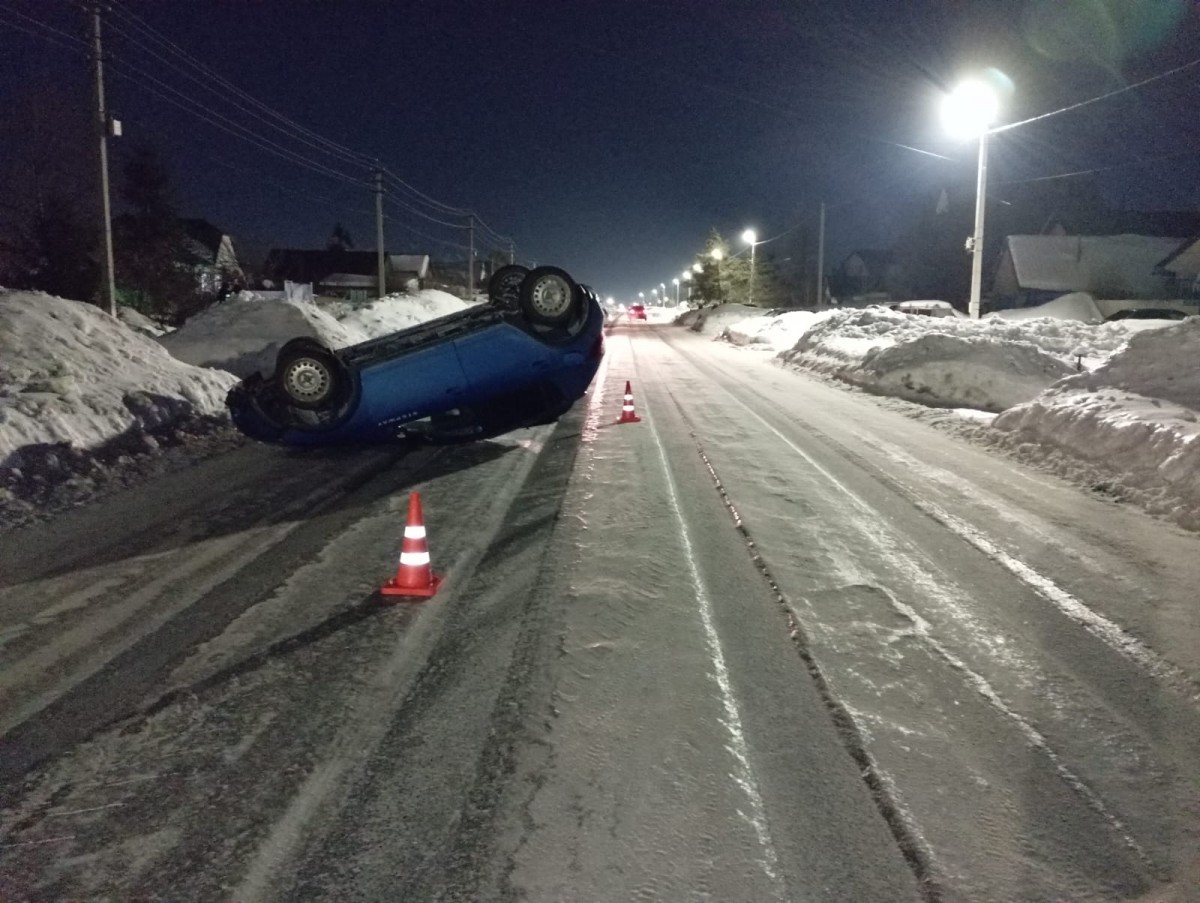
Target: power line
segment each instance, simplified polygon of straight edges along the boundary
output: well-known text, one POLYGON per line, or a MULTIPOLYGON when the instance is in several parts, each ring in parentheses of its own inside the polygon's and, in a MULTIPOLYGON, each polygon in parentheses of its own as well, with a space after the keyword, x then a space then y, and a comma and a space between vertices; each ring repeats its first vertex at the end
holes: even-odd
POLYGON ((37 37, 63 48, 76 51, 84 54, 88 53, 88 45, 86 41, 78 37, 62 31, 16 10, 5 6, 0 6, 0 10, 17 16, 41 30, 36 30, 0 18, 0 24, 21 32, 37 37), (60 36, 52 38, 52 34, 60 36), (62 41, 64 37, 67 42, 62 41))
MULTIPOLYGON (((325 152, 362 165, 369 165, 370 158, 324 137, 293 120, 244 91, 196 59, 137 16, 114 3, 111 8, 120 17, 159 44, 168 48, 171 52, 216 83, 289 127, 287 133, 294 138, 298 132, 325 146, 325 152)), ((206 82, 199 82, 213 93, 220 94, 206 82)))
POLYGON ((385 194, 385 200, 403 208, 416 215, 431 222, 450 228, 459 229, 467 229, 466 225, 460 223, 446 222, 423 212, 412 206, 405 201, 394 195, 385 194))
POLYGON ((449 215, 467 216, 471 214, 470 210, 450 206, 439 202, 418 190, 386 168, 381 168, 384 175, 393 185, 411 193, 416 199, 424 202, 440 212, 449 215))
MULTIPOLYGON (((190 80, 209 90, 236 108, 254 117, 261 123, 282 133, 292 140, 305 145, 311 149, 336 156, 344 162, 361 163, 353 159, 347 160, 345 155, 333 153, 319 144, 306 138, 301 134, 270 121, 257 114, 251 109, 226 97, 213 89, 205 82, 179 67, 163 56, 140 42, 117 24, 110 23, 110 29, 120 35, 132 45, 142 50, 190 80)), ((194 103, 201 103, 193 98, 194 103)))
POLYGON ((111 63, 116 73, 153 94, 223 131, 275 155, 319 174, 362 187, 365 183, 292 150, 241 125, 141 69, 122 60, 113 59, 111 63), (160 90, 140 81, 128 72, 122 70, 129 70, 158 85, 165 90, 160 90), (199 110, 189 107, 169 94, 173 94, 195 105, 199 110))
POLYGON ((1166 160, 1199 155, 1200 150, 1190 150, 1183 152, 1158 156, 1142 160, 1133 160, 1108 166, 1019 180, 1009 180, 997 183, 999 185, 1013 185, 1033 183, 1087 175, 1115 170, 1133 166, 1147 165, 1166 160))
POLYGON ((997 134, 1090 105, 1138 88, 1194 67, 1200 65, 1200 57, 1187 63, 1141 81, 1071 105, 1017 122, 998 127, 990 130, 988 134, 997 134))

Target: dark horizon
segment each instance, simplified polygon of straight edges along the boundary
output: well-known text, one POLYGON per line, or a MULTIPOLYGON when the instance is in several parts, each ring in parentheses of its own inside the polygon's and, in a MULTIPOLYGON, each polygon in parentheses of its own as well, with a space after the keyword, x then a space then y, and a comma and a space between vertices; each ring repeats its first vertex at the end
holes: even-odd
MULTIPOLYGON (((1084 101, 1189 63, 1199 34, 1197 6, 1174 0, 1142 3, 1132 15, 1069 19, 1084 7, 1026 0, 933 0, 904 4, 867 0, 804 3, 753 0, 732 11, 722 5, 582 1, 570 4, 419 0, 409 4, 317 4, 264 0, 249 4, 122 0, 104 20, 109 106, 125 125, 113 156, 144 140, 162 150, 176 179, 182 215, 209 218, 243 243, 322 248, 336 222, 345 224, 359 248, 374 248, 373 197, 366 183, 369 167, 329 152, 320 138, 381 161, 392 173, 443 205, 475 211, 494 232, 515 238, 519 260, 559 264, 603 293, 627 298, 680 275, 715 227, 733 241, 749 226, 764 240, 790 229, 816 231, 818 204, 829 205, 826 269, 853 249, 889 246, 942 187, 973 182, 977 147, 944 136, 937 117, 937 94, 965 74, 994 66, 1015 85, 1000 122, 1015 122, 1084 101), (187 65, 181 50, 242 91, 321 137, 268 127, 270 116, 187 65), (282 159, 199 118, 247 129, 303 162, 282 159)), ((994 137, 989 187, 1003 201, 1006 184, 1089 170, 1108 203, 1138 211, 1200 208, 1199 123, 1180 112, 1195 106, 1195 68, 994 137)), ((63 0, 2 0, 0 12, 6 55, 0 94, 18 99, 48 83, 85 113, 91 104, 87 17, 63 0)), ((409 197, 434 223, 407 210, 391 190, 385 243, 389 250, 462 258, 466 239, 460 215, 409 197)), ((5 144, 22 137, 22 124, 9 120, 5 144)), ((95 172, 87 152, 78 153, 86 178, 95 172)))

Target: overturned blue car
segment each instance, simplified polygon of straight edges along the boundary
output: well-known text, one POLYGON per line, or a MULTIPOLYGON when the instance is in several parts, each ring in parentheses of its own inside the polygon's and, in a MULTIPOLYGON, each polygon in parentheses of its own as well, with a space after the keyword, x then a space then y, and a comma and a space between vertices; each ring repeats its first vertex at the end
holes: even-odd
POLYGON ((304 446, 388 441, 411 438, 440 442, 473 442, 519 428, 554 422, 584 394, 599 366, 604 351, 604 316, 596 294, 559 268, 507 266, 496 271, 488 285, 489 302, 407 329, 334 351, 313 338, 295 338, 280 349, 272 377, 255 373, 231 389, 226 401, 236 428, 259 441, 304 446))

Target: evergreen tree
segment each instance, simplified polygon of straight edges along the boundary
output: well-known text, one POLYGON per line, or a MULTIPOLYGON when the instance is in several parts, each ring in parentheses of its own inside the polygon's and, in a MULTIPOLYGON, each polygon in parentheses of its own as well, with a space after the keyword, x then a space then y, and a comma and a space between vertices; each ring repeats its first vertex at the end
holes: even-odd
POLYGON ((186 315, 194 305, 196 290, 192 256, 188 250, 184 228, 177 214, 170 174, 159 154, 151 147, 144 145, 134 148, 122 167, 121 197, 131 210, 114 224, 115 233, 116 278, 120 290, 133 305, 145 313, 169 320, 177 320, 186 315))
POLYGON ((713 306, 728 301, 728 289, 723 277, 722 265, 728 256, 728 244, 714 227, 706 240, 704 253, 696 261, 700 266, 700 272, 693 274, 693 298, 703 306, 713 306), (720 260, 714 258, 714 252, 719 254, 720 260))
POLYGON ((98 268, 94 254, 96 242, 95 228, 85 221, 73 200, 61 192, 51 189, 45 193, 38 211, 19 232, 12 245, 12 255, 7 276, 15 287, 39 290, 65 298, 85 301, 93 297, 97 286, 98 268))
POLYGON ((341 222, 336 222, 326 245, 328 251, 341 251, 352 250, 356 247, 350 234, 346 228, 341 222))

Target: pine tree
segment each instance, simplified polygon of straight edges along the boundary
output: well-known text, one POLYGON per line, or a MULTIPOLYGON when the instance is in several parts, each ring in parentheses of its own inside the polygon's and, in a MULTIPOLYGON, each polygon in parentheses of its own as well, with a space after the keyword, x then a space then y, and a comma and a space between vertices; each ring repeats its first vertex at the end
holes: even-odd
POLYGON ((39 210, 20 231, 12 245, 11 272, 6 276, 14 287, 40 290, 57 296, 78 300, 87 300, 93 296, 97 284, 98 268, 95 257, 96 231, 83 217, 74 200, 58 190, 51 189, 44 194, 39 210))
POLYGON ((341 222, 337 222, 334 226, 326 245, 328 251, 341 251, 352 250, 356 247, 350 234, 346 228, 341 222))
POLYGON ((151 147, 143 145, 133 149, 122 168, 121 196, 131 210, 115 223, 116 277, 120 291, 142 312, 170 320, 179 320, 193 308, 196 291, 192 256, 188 251, 185 231, 176 211, 170 174, 158 153, 151 147))
POLYGON ((693 298, 703 306, 713 306, 728 301, 728 288, 723 276, 722 266, 728 256, 728 244, 714 227, 706 240, 704 253, 695 261, 700 265, 700 271, 693 276, 693 298), (714 252, 718 253, 720 259, 713 258, 714 252))

